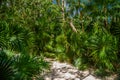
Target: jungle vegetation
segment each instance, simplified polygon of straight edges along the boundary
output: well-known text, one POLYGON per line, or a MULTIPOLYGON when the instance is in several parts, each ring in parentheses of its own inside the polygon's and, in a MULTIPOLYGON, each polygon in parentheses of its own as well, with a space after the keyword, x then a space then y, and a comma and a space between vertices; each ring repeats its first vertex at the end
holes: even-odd
POLYGON ((96 74, 100 75, 107 72, 120 74, 120 49, 119 51, 120 45, 120 0, 0 0, 0 80, 31 80, 34 78, 39 78, 35 75, 41 74, 49 65, 44 59, 44 57, 50 58, 54 58, 62 62, 67 62, 74 65, 79 69, 95 68, 96 74))

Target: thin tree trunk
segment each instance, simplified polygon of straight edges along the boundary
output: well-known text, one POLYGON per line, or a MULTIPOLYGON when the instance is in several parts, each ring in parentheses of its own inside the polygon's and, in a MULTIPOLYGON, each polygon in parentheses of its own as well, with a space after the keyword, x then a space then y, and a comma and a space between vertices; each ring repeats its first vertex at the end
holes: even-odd
POLYGON ((63 23, 65 20, 65 13, 64 9, 65 5, 65 1, 63 0, 62 1, 62 13, 63 23))
MULTIPOLYGON (((62 0, 62 13, 63 25, 64 27, 65 19, 65 6, 66 8, 65 4, 65 0, 62 0)), ((77 31, 74 25, 73 24, 72 20, 70 20, 69 25, 70 23, 70 27, 71 27, 73 31, 77 33, 77 31)))

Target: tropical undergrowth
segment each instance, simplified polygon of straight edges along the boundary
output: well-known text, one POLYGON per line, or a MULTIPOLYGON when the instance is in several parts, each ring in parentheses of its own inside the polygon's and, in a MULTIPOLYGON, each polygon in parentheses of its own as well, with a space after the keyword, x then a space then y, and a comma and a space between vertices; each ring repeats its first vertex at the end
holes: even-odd
MULTIPOLYGON (((63 61, 71 63, 79 69, 83 69, 92 68, 96 70, 96 74, 103 76, 105 76, 104 72, 115 72, 119 73, 120 69, 120 61, 119 63, 120 52, 119 48, 120 48, 120 35, 119 12, 119 3, 111 0, 101 1, 99 4, 96 0, 93 2, 86 2, 82 1, 78 4, 77 0, 68 0, 69 7, 65 8, 64 16, 65 20, 64 22, 63 17, 61 9, 61 2, 52 3, 52 0, 20 0, 22 1, 16 0, 3 0, 0 4, 0 79, 5 80, 30 80, 39 76, 48 66, 47 62, 45 62, 42 56, 49 58, 54 58, 60 61, 63 61), (72 31, 74 25, 77 30, 77 32, 72 31), (72 29, 71 26, 70 21, 72 21, 72 29)), ((60 0, 55 0, 58 1, 60 0)))

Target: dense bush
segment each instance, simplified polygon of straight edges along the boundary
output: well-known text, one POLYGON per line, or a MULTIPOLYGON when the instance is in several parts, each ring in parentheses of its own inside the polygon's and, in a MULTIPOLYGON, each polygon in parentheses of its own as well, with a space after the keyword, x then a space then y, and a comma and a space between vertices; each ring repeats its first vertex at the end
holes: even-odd
POLYGON ((3 80, 19 80, 17 79, 22 80, 32 80, 33 78, 37 78, 39 76, 40 78, 40 76, 42 77, 41 73, 42 74, 44 70, 48 68, 48 63, 44 61, 42 57, 38 56, 37 57, 24 54, 19 54, 11 55, 13 56, 8 55, 8 51, 7 54, 3 51, 0 51, 0 79, 3 80))

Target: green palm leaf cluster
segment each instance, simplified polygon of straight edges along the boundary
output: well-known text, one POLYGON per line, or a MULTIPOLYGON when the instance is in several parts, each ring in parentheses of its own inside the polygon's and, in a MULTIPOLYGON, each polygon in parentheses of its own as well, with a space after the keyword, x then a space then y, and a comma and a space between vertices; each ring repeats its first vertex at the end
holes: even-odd
POLYGON ((39 74, 42 73, 43 73, 44 70, 42 69, 47 69, 48 67, 47 61, 46 63, 42 58, 38 57, 34 57, 27 55, 18 55, 13 58, 14 62, 14 66, 17 70, 15 77, 15 80, 19 79, 20 80, 32 80, 33 77, 36 78, 39 76, 43 76, 39 74))
POLYGON ((37 57, 23 54, 14 55, 10 57, 3 51, 1 51, 0 54, 0 79, 3 80, 19 80, 17 79, 22 80, 32 80, 34 78, 38 78, 38 76, 41 77, 40 80, 42 77, 41 73, 42 74, 44 70, 48 68, 48 63, 43 60, 44 59, 38 56, 37 57))
POLYGON ((29 47, 29 44, 32 44, 32 37, 31 39, 32 35, 31 32, 30 32, 27 30, 26 30, 18 25, 8 25, 10 24, 4 21, 1 21, 0 31, 1 29, 0 36, 1 34, 0 40, 1 38, 0 44, 1 48, 9 49, 19 51, 25 51, 22 49, 27 48, 28 45, 29 47))
POLYGON ((14 72, 11 65, 11 61, 9 60, 4 59, 0 59, 0 79, 3 80, 12 80, 12 79, 14 76, 14 72))
POLYGON ((14 79, 15 71, 15 70, 12 65, 13 63, 13 61, 9 58, 6 56, 8 55, 4 54, 6 53, 1 50, 0 51, 0 79, 3 80, 10 80, 14 79))

